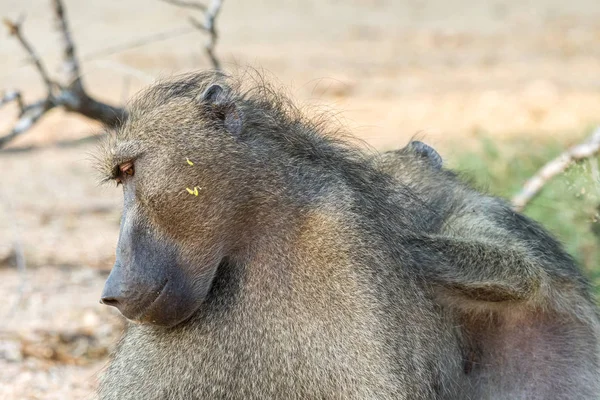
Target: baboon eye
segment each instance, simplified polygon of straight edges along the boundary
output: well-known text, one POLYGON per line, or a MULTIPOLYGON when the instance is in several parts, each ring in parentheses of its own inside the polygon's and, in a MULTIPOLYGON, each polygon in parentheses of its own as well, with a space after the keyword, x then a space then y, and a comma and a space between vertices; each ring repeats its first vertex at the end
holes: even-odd
POLYGON ((125 178, 129 177, 134 175, 134 166, 133 161, 129 161, 119 165, 117 173, 115 177, 115 181, 117 182, 117 185, 121 184, 125 178))

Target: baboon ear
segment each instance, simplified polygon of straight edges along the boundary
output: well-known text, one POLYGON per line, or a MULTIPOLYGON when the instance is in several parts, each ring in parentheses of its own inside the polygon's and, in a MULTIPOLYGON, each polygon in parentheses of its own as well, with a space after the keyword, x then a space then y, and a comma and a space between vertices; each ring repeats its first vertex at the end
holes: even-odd
POLYGON ((429 161, 430 164, 436 169, 441 169, 443 165, 443 161, 442 158, 437 151, 430 146, 422 142, 418 141, 411 141, 410 145, 416 153, 416 154, 429 161))
POLYGON ((226 130, 232 134, 238 136, 242 133, 243 127, 243 120, 241 111, 226 90, 220 84, 213 84, 208 87, 200 97, 201 103, 208 105, 215 111, 216 117, 222 121, 226 130))

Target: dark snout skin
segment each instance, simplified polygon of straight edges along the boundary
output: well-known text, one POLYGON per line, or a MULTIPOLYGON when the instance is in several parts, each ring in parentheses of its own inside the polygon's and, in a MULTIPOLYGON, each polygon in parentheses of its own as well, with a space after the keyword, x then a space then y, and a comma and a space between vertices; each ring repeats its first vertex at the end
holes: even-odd
POLYGON ((129 219, 124 214, 117 250, 116 262, 106 282, 101 297, 101 303, 116 307, 127 319, 137 322, 171 327, 190 317, 202 301, 202 294, 188 284, 191 280, 186 278, 191 268, 184 266, 178 258, 175 246, 164 240, 160 240, 152 232, 151 228, 133 218, 129 219))

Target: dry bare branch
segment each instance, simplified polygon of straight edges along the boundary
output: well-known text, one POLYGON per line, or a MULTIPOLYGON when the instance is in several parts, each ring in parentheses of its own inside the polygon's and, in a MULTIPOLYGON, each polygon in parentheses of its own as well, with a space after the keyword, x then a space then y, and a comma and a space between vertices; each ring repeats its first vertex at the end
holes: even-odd
POLYGON ((16 102, 18 107, 19 107, 19 111, 21 114, 24 110, 24 106, 25 107, 23 102, 21 92, 19 91, 13 90, 9 90, 11 91, 6 91, 0 99, 0 107, 4 106, 4 105, 14 101, 16 102))
POLYGON ((10 35, 15 37, 18 40, 29 56, 31 61, 35 66, 44 82, 47 88, 49 93, 52 91, 53 83, 43 63, 35 50, 23 35, 21 30, 23 22, 23 17, 19 20, 14 22, 4 18, 4 23, 8 30, 10 35))
POLYGON ((79 63, 76 55, 75 46, 70 31, 64 8, 60 0, 53 0, 53 9, 55 16, 57 27, 62 37, 63 55, 64 59, 63 64, 63 69, 66 76, 67 87, 74 91, 79 91, 83 92, 79 63))
POLYGON ((202 22, 193 17, 189 18, 190 23, 197 29, 206 32, 208 36, 205 46, 205 51, 211 62, 214 69, 219 70, 221 69, 221 64, 215 54, 215 49, 218 38, 218 32, 216 28, 216 21, 222 7, 223 0, 211 0, 210 4, 208 7, 204 4, 192 2, 175 0, 161 0, 167 3, 186 8, 195 8, 204 12, 204 21, 202 22))
POLYGON ((526 182, 520 192, 512 198, 512 204, 515 211, 523 211, 526 206, 532 199, 538 195, 543 186, 556 176, 564 171, 575 162, 594 156, 600 152, 600 127, 597 127, 587 139, 583 142, 570 148, 548 163, 543 167, 531 178, 526 182))
POLYGON ((28 105, 24 104, 20 91, 7 91, 0 100, 0 106, 14 100, 19 107, 19 119, 10 131, 0 138, 0 149, 11 140, 29 130, 45 113, 54 108, 61 107, 68 111, 78 113, 112 127, 120 125, 125 119, 127 115, 124 109, 97 100, 88 95, 84 88, 81 78, 79 62, 76 56, 75 48, 68 25, 65 9, 62 0, 51 0, 58 27, 61 34, 63 49, 63 67, 66 77, 60 82, 54 81, 50 77, 41 59, 22 33, 22 20, 15 22, 4 20, 10 34, 16 38, 30 57, 47 88, 47 94, 45 98, 28 105))
POLYGON ((16 137, 30 129, 47 111, 48 111, 55 106, 53 104, 43 100, 31 105, 26 106, 20 117, 11 130, 4 136, 0 138, 0 149, 10 141, 16 137))

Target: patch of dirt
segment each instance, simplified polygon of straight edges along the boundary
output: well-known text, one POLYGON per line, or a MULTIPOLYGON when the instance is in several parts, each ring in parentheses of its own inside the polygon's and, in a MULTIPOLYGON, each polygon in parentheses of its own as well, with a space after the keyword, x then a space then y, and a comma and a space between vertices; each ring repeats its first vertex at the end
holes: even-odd
POLYGON ((51 266, 33 266, 21 274, 15 268, 5 267, 0 270, 0 290, 5 306, 0 309, 0 371, 0 399, 80 399, 90 397, 96 384, 97 374, 105 364, 108 356, 115 346, 123 330, 124 320, 114 310, 98 305, 99 292, 107 273, 90 267, 76 266, 67 267, 51 266))

